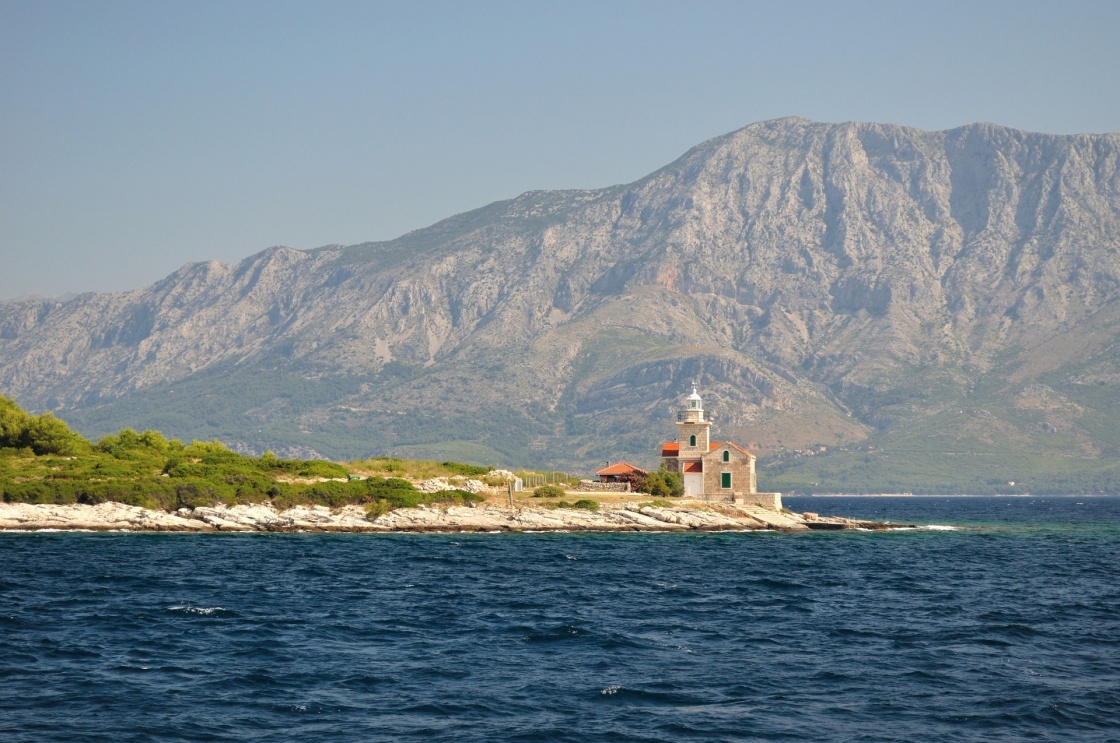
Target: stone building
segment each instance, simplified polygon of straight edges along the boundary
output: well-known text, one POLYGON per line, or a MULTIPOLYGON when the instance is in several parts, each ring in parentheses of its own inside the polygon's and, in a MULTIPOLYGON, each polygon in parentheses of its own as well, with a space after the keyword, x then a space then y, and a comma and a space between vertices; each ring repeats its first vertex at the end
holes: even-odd
POLYGON ((676 442, 663 442, 660 461, 667 470, 682 473, 686 497, 706 500, 731 502, 748 505, 757 505, 781 511, 780 493, 758 493, 755 467, 756 455, 732 442, 710 442, 712 419, 704 410, 702 398, 694 387, 677 416, 678 437, 676 442))

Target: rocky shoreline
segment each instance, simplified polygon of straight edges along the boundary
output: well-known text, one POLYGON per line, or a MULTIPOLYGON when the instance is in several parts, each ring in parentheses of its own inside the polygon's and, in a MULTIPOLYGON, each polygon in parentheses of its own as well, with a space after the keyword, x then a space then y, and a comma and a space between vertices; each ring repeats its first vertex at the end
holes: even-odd
POLYGON ((671 532, 695 530, 777 530, 786 531, 899 528, 903 525, 807 514, 780 513, 760 508, 686 501, 668 507, 635 501, 621 504, 605 504, 598 510, 528 506, 507 507, 491 504, 464 506, 424 506, 400 509, 370 518, 362 507, 354 506, 332 509, 322 506, 299 506, 279 512, 269 504, 202 507, 171 513, 115 503, 59 505, 16 503, 0 503, 0 530, 17 531, 65 530, 74 531, 180 532, 206 533, 221 532, 339 532, 344 533, 441 532, 636 531, 671 532))

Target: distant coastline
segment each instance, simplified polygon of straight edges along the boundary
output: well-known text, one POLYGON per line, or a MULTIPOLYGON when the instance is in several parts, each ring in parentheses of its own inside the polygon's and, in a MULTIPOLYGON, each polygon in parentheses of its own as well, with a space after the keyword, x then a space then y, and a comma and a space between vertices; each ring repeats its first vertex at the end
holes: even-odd
POLYGON ((814 493, 812 494, 797 494, 797 497, 816 498, 1022 498, 1043 497, 1047 498, 1114 497, 1110 494, 1094 493, 1012 493, 990 494, 954 493, 928 494, 920 493, 814 493))

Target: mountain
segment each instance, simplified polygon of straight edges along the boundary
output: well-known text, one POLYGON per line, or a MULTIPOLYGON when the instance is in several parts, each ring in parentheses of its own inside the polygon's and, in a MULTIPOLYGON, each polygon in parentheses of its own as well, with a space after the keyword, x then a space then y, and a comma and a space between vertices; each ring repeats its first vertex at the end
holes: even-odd
POLYGON ((591 470, 607 459, 653 465, 656 443, 673 435, 672 412, 694 379, 717 414, 717 435, 758 449, 766 488, 898 490, 1107 489, 1120 484, 1120 135, 1049 136, 981 123, 939 133, 870 123, 823 124, 790 117, 754 125, 702 143, 668 166, 632 184, 599 190, 532 192, 456 216, 391 241, 302 251, 273 247, 237 264, 193 263, 144 290, 0 304, 0 390, 32 409, 53 409, 87 435, 150 425, 177 437, 219 437, 245 450, 351 457, 382 453, 591 470))

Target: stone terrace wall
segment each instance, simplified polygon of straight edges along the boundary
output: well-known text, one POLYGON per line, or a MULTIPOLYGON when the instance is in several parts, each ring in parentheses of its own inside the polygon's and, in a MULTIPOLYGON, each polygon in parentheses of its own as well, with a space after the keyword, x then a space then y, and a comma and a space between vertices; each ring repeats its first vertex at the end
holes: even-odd
POLYGON ((606 483, 587 480, 581 480, 578 486, 570 490, 585 492, 630 492, 630 483, 606 483))
POLYGON ((756 506, 777 512, 782 510, 781 493, 737 493, 725 495, 721 493, 708 493, 696 497, 700 501, 732 503, 737 505, 756 506))
POLYGON ((751 505, 758 506, 775 511, 782 511, 781 493, 760 493, 740 494, 736 493, 734 503, 738 505, 751 505))

